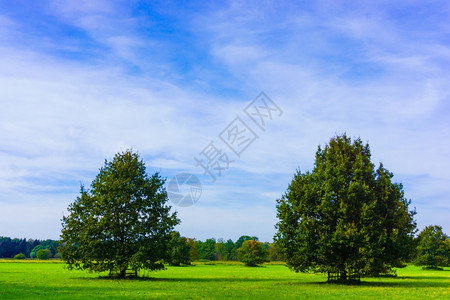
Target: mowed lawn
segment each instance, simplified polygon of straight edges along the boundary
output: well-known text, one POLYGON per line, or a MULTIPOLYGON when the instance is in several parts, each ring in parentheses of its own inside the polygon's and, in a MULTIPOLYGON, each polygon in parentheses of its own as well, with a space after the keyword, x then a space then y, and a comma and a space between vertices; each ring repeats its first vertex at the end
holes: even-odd
POLYGON ((172 298, 194 299, 199 298, 243 298, 284 299, 288 298, 303 299, 315 299, 319 298, 336 299, 450 299, 450 268, 443 271, 431 271, 412 266, 398 270, 398 278, 364 278, 360 285, 354 286, 327 284, 325 275, 293 273, 282 264, 270 264, 254 268, 246 267, 240 264, 226 264, 222 263, 212 264, 199 263, 190 267, 168 267, 166 271, 151 272, 147 274, 148 278, 118 280, 101 277, 97 274, 79 271, 70 271, 64 268, 64 264, 54 261, 47 262, 31 261, 17 262, 9 260, 0 260, 0 299, 61 299, 126 298, 130 299, 157 298, 167 299, 172 298))

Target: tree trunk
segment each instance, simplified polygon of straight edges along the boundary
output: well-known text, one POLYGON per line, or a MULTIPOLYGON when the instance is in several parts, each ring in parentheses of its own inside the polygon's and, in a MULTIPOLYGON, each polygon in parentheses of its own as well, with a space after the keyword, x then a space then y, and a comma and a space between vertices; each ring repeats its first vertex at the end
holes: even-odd
POLYGON ((340 273, 340 281, 342 282, 346 282, 347 280, 347 273, 345 269, 343 270, 342 270, 338 273, 340 273))
POLYGON ((126 276, 126 269, 122 269, 121 268, 119 277, 121 278, 125 278, 126 276))

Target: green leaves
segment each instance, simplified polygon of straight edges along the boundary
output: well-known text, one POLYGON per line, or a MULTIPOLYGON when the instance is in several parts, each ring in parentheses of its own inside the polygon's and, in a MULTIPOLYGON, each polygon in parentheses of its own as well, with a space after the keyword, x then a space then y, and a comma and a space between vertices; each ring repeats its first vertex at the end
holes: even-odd
POLYGON ((427 226, 419 235, 417 239, 416 258, 414 262, 417 265, 424 266, 428 268, 434 269, 438 269, 440 267, 445 267, 449 266, 450 262, 450 240, 448 236, 443 232, 441 226, 433 225, 435 226, 427 226))
POLYGON ((170 214, 170 206, 165 205, 168 200, 164 185, 164 181, 157 172, 151 176, 147 175, 145 165, 138 155, 128 150, 124 152, 116 154, 112 161, 106 161, 91 185, 91 190, 86 190, 82 185, 79 197, 68 207, 69 215, 62 219, 63 228, 61 237, 63 244, 60 249, 63 259, 68 263, 69 268, 86 269, 99 272, 105 271, 116 272, 123 276, 130 267, 136 271, 142 268, 154 270, 164 268, 161 262, 167 255, 167 244, 169 240, 169 235, 175 225, 179 223, 175 213, 170 214))
POLYGON ((238 260, 244 263, 248 266, 256 266, 267 261, 268 261, 268 251, 263 243, 256 240, 245 240, 242 245, 238 250, 238 260))
POLYGON ((181 237, 179 232, 173 231, 170 235, 169 250, 169 254, 166 260, 171 266, 180 266, 181 264, 188 265, 191 263, 191 259, 190 255, 191 247, 187 240, 185 237, 181 237))
POLYGON ((377 170, 370 159, 370 147, 359 139, 353 141, 344 134, 332 138, 324 148, 318 147, 314 168, 311 172, 297 172, 284 195, 277 202, 278 230, 275 239, 283 250, 285 259, 289 267, 295 271, 317 271, 321 272, 336 271, 345 274, 350 272, 368 275, 374 275, 389 272, 391 267, 397 265, 400 260, 408 257, 410 245, 416 224, 413 219, 415 212, 408 212, 409 203, 404 197, 402 186, 391 182, 392 174, 381 165, 377 170))

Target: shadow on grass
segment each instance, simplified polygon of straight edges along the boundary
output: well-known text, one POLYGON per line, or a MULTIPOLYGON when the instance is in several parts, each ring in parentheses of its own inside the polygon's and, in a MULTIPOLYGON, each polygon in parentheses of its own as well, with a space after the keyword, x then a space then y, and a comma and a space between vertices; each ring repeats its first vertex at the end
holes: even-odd
POLYGON ((431 287, 442 288, 446 288, 450 287, 448 281, 445 281, 445 278, 438 278, 442 280, 443 281, 434 281, 428 282, 421 280, 414 280, 416 279, 402 281, 400 277, 399 279, 401 280, 397 280, 388 282, 375 282, 371 281, 365 282, 361 282, 361 286, 385 287, 402 288, 408 287, 415 288, 427 288, 431 287))
POLYGON ((361 282, 348 284, 342 283, 330 283, 326 281, 302 281, 301 279, 283 278, 253 278, 231 277, 215 277, 197 278, 199 277, 171 278, 143 277, 128 277, 123 279, 115 277, 100 276, 98 277, 83 277, 73 278, 71 279, 94 281, 101 281, 105 280, 122 281, 159 282, 175 282, 196 283, 221 282, 225 283, 242 282, 258 282, 277 283, 302 286, 303 285, 336 286, 370 287, 382 287, 403 288, 407 287, 416 288, 427 288, 431 287, 444 288, 449 288, 449 278, 447 277, 430 276, 418 277, 403 277, 389 278, 387 282, 383 277, 380 281, 376 281, 372 278, 367 281, 363 279, 361 282))
POLYGON ((292 279, 286 278, 253 278, 231 277, 216 277, 200 278, 196 277, 190 278, 168 278, 146 277, 134 277, 130 276, 125 278, 121 278, 105 276, 101 276, 97 277, 83 277, 69 278, 72 279, 78 280, 97 281, 101 281, 105 280, 110 281, 137 281, 160 282, 206 282, 255 282, 281 282, 292 281, 292 279))
POLYGON ((450 271, 450 270, 446 270, 442 268, 438 267, 422 267, 422 270, 425 271, 437 271, 439 272, 444 271, 442 272, 450 271))
POLYGON ((450 286, 448 277, 435 277, 437 276, 429 277, 398 277, 389 279, 389 282, 382 279, 379 281, 373 281, 373 279, 369 281, 365 281, 363 278, 360 283, 342 283, 336 282, 330 283, 325 281, 319 282, 294 282, 291 284, 306 285, 315 284, 323 286, 346 286, 369 287, 381 287, 404 288, 428 288, 432 287, 441 288, 447 288, 450 286), (429 280, 431 281, 424 281, 429 280))
MULTIPOLYGON (((417 280, 445 280, 450 281, 450 276, 403 276, 401 277, 397 277, 400 279, 417 280)), ((450 282, 449 285, 450 287, 450 282)))

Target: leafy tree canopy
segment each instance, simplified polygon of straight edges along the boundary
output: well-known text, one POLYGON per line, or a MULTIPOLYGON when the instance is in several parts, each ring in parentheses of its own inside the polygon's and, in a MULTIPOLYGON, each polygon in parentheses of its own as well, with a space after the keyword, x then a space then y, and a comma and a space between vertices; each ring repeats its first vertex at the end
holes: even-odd
POLYGON ((259 239, 258 237, 254 236, 253 236, 244 235, 239 237, 235 244, 235 248, 238 249, 240 248, 245 241, 249 240, 253 240, 258 241, 259 239))
POLYGON ((196 240, 192 238, 187 238, 187 242, 189 246, 190 250, 190 260, 193 261, 200 259, 199 248, 199 241, 196 240))
POLYGON ((185 237, 181 237, 179 231, 174 231, 170 234, 169 249, 169 254, 166 260, 170 265, 175 266, 180 266, 181 264, 188 265, 191 263, 191 259, 190 254, 191 247, 187 240, 185 237))
POLYGON ((175 213, 170 213, 170 206, 166 205, 168 198, 164 186, 165 180, 161 178, 159 174, 148 175, 144 163, 137 154, 128 150, 117 154, 111 161, 106 161, 99 173, 93 181, 90 190, 81 187, 80 195, 68 208, 69 215, 63 217, 60 252, 70 269, 74 268, 100 272, 109 270, 110 274, 117 273, 121 277, 125 277, 128 268, 136 272, 141 269, 156 270, 165 268, 162 259, 167 258, 167 248, 170 237, 170 233, 175 225, 179 223, 175 213))
POLYGON ((437 269, 440 267, 445 267, 449 266, 450 260, 450 240, 448 236, 443 232, 441 226, 433 225, 435 226, 427 226, 419 235, 417 239, 416 258, 414 262, 416 265, 425 266, 426 268, 437 269))
POLYGON ((52 255, 50 250, 48 249, 39 249, 41 250, 37 251, 36 256, 37 259, 46 260, 50 258, 51 258, 52 255))
POLYGON ((199 241, 198 244, 198 248, 199 258, 202 259, 208 260, 212 260, 216 259, 215 252, 215 248, 216 240, 213 238, 209 238, 211 239, 208 239, 203 242, 199 241))
POLYGON ((256 266, 267 261, 268 261, 268 251, 266 247, 263 243, 256 240, 247 240, 242 243, 242 246, 238 250, 238 257, 239 261, 243 262, 248 266, 256 266))
POLYGON ((319 147, 316 153, 314 168, 311 172, 297 172, 284 195, 277 201, 278 231, 275 238, 278 247, 289 267, 295 271, 307 272, 309 271, 334 273, 341 281, 348 281, 349 274, 370 275, 392 272, 392 267, 401 265, 402 260, 408 257, 416 225, 413 219, 415 211, 408 211, 409 200, 405 199, 402 184, 392 183, 393 174, 381 165, 376 169, 371 160, 369 145, 362 142, 359 138, 353 141, 344 134, 332 138, 324 148, 319 147))
POLYGON ((27 257, 22 253, 18 253, 20 254, 16 254, 14 257, 14 259, 24 259, 27 257))
POLYGON ((215 246, 216 250, 215 250, 219 260, 224 260, 226 261, 236 259, 237 254, 236 253, 235 244, 230 238, 226 241, 222 240, 224 239, 219 239, 215 246))

